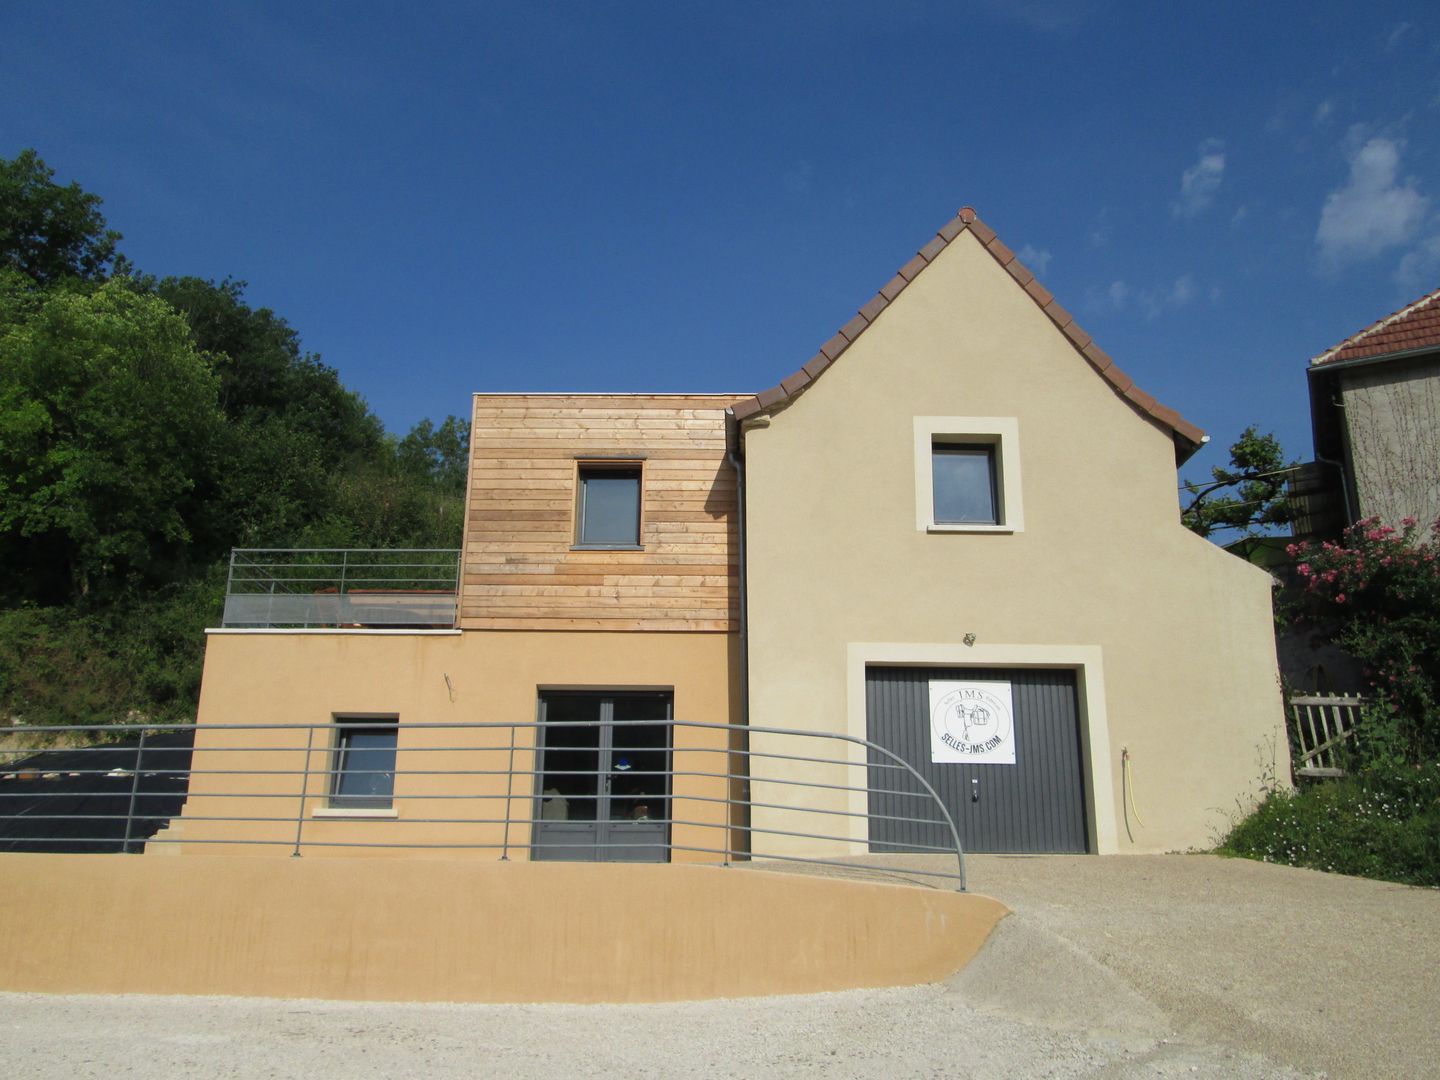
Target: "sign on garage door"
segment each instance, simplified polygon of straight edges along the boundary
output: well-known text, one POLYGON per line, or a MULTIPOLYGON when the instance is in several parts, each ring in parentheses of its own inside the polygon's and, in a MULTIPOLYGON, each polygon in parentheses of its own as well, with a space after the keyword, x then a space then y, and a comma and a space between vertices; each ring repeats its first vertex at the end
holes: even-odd
MULTIPOLYGON (((878 667, 867 668, 867 738, 907 760, 934 788, 951 811, 966 851, 1025 853, 1087 851, 1086 820, 1075 675, 1072 670, 878 667)), ((915 817, 920 802, 910 794, 922 790, 907 773, 882 767, 881 759, 872 755, 871 768, 871 846, 874 851, 895 851, 949 843, 944 827, 889 820, 884 816, 915 817)))

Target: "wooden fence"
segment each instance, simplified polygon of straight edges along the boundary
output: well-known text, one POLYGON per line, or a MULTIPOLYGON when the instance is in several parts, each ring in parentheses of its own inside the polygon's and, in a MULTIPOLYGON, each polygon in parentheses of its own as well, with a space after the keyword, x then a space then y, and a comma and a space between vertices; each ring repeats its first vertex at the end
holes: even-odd
POLYGON ((1288 702, 1291 724, 1299 747, 1294 770, 1296 778, 1322 778, 1344 776, 1364 700, 1360 695, 1330 695, 1326 696, 1294 696, 1288 702))

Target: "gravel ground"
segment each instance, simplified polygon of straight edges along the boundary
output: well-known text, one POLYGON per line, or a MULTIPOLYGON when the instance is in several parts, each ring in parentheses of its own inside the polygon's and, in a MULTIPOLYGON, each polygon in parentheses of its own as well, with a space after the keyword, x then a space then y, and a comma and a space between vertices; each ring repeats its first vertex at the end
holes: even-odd
POLYGON ((971 888, 1000 898, 1014 909, 980 957, 947 985, 789 997, 638 1006, 397 1005, 251 999, 0 995, 0 1054, 8 1075, 38 1078, 339 1077, 876 1077, 1359 1077, 1440 1075, 1435 983, 1440 967, 1440 893, 1205 856, 1011 858, 978 856, 971 859, 971 888))

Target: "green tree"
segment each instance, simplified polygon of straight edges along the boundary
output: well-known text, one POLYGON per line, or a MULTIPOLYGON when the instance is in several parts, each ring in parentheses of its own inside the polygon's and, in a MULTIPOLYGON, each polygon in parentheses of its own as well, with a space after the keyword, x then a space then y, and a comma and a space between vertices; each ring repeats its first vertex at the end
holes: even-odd
POLYGON ((468 467, 469 423, 451 414, 437 427, 428 419, 421 420, 397 445, 396 454, 403 470, 413 476, 427 478, 442 492, 463 496, 468 467))
POLYGON ((217 406, 217 381, 204 354, 194 347, 187 324, 162 300, 136 291, 120 278, 91 291, 49 290, 37 296, 14 272, 0 272, 0 538, 29 595, 54 600, 63 580, 73 597, 86 596, 98 585, 137 576, 152 580, 170 577, 181 563, 196 509, 192 491, 212 466, 212 438, 224 420, 217 406))
POLYGON ((1207 537, 1217 532, 1233 531, 1248 536, 1263 534, 1265 530, 1289 523, 1292 517, 1286 486, 1287 477, 1295 463, 1286 461, 1281 446, 1273 434, 1258 434, 1254 426, 1249 426, 1230 448, 1230 466, 1212 468, 1212 480, 1206 483, 1186 482, 1182 488, 1190 500, 1182 512, 1182 523, 1199 534, 1207 537))
POLYGON ((53 182, 54 172, 29 148, 12 160, 0 159, 0 267, 14 268, 43 286, 68 277, 90 280, 104 279, 122 235, 106 228, 106 222, 99 209, 102 201, 98 196, 83 191, 76 182, 63 187, 53 182))

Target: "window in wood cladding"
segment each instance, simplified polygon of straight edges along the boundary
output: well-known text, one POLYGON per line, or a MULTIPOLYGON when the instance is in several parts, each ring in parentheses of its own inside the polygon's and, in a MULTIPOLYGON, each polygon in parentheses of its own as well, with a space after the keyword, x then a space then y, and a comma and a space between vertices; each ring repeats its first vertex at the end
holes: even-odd
POLYGON ((627 550, 640 549, 640 526, 642 495, 642 465, 634 461, 583 461, 577 465, 577 494, 575 547, 583 549, 627 550))

